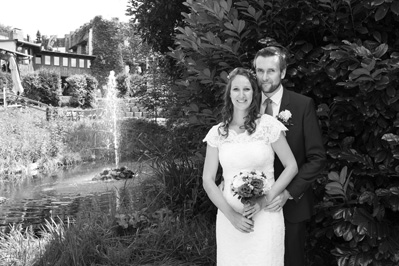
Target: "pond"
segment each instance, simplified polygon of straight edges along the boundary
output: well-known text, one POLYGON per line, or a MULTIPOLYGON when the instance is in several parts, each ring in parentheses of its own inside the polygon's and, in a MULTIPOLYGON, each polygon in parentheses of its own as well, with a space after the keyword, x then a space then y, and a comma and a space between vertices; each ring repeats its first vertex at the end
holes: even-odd
POLYGON ((46 219, 58 217, 65 221, 68 217, 72 217, 82 210, 86 203, 90 203, 95 198, 97 204, 101 209, 105 211, 110 208, 110 204, 114 202, 115 196, 119 188, 131 185, 149 174, 151 168, 147 167, 142 168, 142 164, 135 162, 120 163, 139 175, 139 177, 117 180, 113 179, 104 181, 92 181, 94 177, 105 169, 110 169, 115 167, 112 163, 101 163, 86 163, 49 174, 34 178, 30 178, 18 185, 11 185, 3 184, 0 189, 0 198, 7 199, 0 206, 0 230, 4 232, 8 231, 10 224, 20 224, 23 228, 31 225, 35 229, 39 229, 46 219))

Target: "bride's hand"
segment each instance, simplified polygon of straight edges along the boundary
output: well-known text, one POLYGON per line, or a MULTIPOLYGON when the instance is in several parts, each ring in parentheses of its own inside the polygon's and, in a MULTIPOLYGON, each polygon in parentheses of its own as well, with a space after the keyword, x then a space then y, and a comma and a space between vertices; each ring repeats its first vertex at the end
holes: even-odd
POLYGON ((230 214, 228 218, 229 220, 235 228, 241 232, 246 233, 254 232, 253 231, 254 222, 250 219, 246 217, 241 214, 234 211, 234 212, 230 214))
POLYGON ((252 219, 253 216, 262 210, 262 201, 264 201, 264 197, 259 197, 258 200, 257 198, 253 204, 245 204, 244 206, 244 210, 243 215, 250 219, 252 219))

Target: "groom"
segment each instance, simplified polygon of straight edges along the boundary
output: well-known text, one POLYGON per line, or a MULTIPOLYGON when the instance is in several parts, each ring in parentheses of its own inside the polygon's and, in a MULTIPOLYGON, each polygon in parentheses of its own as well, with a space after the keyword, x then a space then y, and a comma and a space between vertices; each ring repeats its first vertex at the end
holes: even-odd
MULTIPOLYGON (((270 211, 275 211, 279 210, 284 206, 283 210, 285 219, 286 234, 285 235, 285 266, 303 266, 305 262, 306 223, 312 215, 313 203, 313 197, 311 185, 320 173, 324 166, 326 157, 314 104, 313 100, 310 98, 283 88, 281 81, 285 76, 286 72, 286 55, 282 49, 276 46, 271 46, 262 49, 255 54, 254 65, 259 86, 263 93, 260 112, 269 114, 276 117, 281 111, 289 110, 292 116, 286 125, 288 129, 286 133, 286 137, 298 164, 299 172, 287 187, 285 191, 278 196, 266 209, 270 211)), ((274 165, 275 171, 275 177, 277 178, 283 170, 283 166, 279 159, 276 157, 274 165)))

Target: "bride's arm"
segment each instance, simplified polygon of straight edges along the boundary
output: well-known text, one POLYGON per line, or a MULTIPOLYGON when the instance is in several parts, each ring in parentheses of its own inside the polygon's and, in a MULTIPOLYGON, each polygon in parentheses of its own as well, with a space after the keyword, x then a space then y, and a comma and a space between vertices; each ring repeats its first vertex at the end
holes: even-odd
POLYGON ((218 148, 207 145, 206 155, 205 160, 203 172, 203 186, 208 196, 218 209, 223 212, 223 213, 233 225, 237 229, 242 232, 249 232, 253 231, 253 221, 245 217, 241 214, 236 212, 227 202, 223 196, 221 190, 217 187, 215 182, 216 176, 217 171, 219 164, 218 148))
POLYGON ((271 202, 275 197, 282 193, 291 181, 298 172, 297 164, 294 156, 288 144, 284 134, 282 132, 277 141, 271 144, 273 149, 279 158, 283 165, 284 169, 272 187, 267 196, 267 202, 271 202))

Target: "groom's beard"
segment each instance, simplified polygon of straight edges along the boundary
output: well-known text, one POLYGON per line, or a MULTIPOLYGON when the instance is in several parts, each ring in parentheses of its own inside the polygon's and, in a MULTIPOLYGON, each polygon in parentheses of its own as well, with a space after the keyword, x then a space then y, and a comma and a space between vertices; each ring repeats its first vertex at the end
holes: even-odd
POLYGON ((277 84, 264 83, 260 82, 259 85, 261 88, 263 93, 266 94, 271 94, 275 92, 279 87, 281 84, 281 82, 280 82, 277 84))

